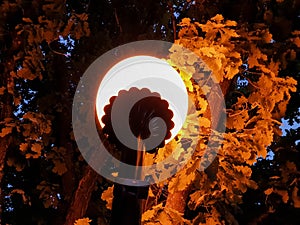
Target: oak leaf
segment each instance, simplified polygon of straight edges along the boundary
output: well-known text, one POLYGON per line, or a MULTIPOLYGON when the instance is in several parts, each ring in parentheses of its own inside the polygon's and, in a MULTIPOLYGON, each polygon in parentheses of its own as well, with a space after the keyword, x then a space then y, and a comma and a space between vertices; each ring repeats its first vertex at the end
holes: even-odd
POLYGON ((21 143, 19 147, 19 149, 23 152, 27 150, 28 148, 28 143, 21 143))
POLYGON ((67 169, 66 164, 59 159, 55 159, 53 160, 54 166, 52 170, 52 172, 59 174, 57 175, 62 175, 67 172, 67 169))
POLYGON ((113 193, 114 186, 110 186, 112 187, 108 187, 105 191, 104 190, 101 196, 101 199, 104 201, 106 201, 106 207, 111 210, 112 209, 113 193))
POLYGON ((29 18, 22 18, 23 21, 27 23, 33 23, 33 21, 29 18))
POLYGON ((265 195, 271 195, 269 194, 273 193, 273 188, 269 188, 264 191, 265 195))
POLYGON ((35 143, 31 145, 31 150, 36 153, 40 155, 41 154, 42 146, 40 143, 35 143))
POLYGON ((75 221, 74 225, 89 225, 91 221, 92 222, 93 221, 88 218, 81 218, 83 219, 79 219, 75 221))
POLYGON ((12 127, 6 127, 2 128, 0 135, 0 137, 4 137, 9 134, 12 133, 12 127))
POLYGON ((5 90, 7 89, 4 87, 0 87, 0 95, 3 95, 5 90))
POLYGON ((295 186, 293 190, 292 195, 293 204, 295 208, 300 208, 300 196, 298 195, 298 191, 299 191, 298 187, 295 186))
POLYGON ((289 199, 289 195, 287 190, 283 190, 275 189, 273 192, 281 196, 282 197, 282 201, 285 203, 287 203, 289 199))
POLYGON ((32 205, 31 204, 31 203, 29 199, 26 195, 24 190, 20 189, 15 189, 10 192, 11 196, 13 194, 17 194, 21 195, 23 203, 26 204, 32 205))

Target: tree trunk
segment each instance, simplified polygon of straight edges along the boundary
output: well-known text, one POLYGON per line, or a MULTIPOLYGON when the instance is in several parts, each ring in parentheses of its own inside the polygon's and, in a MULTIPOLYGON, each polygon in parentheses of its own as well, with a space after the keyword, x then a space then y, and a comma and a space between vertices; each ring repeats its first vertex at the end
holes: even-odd
POLYGON ((0 138, 0 224, 2 224, 3 207, 4 203, 4 198, 2 190, 3 185, 2 182, 3 174, 4 176, 3 171, 5 164, 6 153, 8 148, 9 143, 8 139, 4 137, 5 138, 0 138))
MULTIPOLYGON (((13 50, 16 50, 12 48, 7 53, 4 49, 3 53, 8 55, 7 59, 3 61, 0 65, 0 74, 2 74, 2 80, 0 80, 0 87, 2 87, 6 88, 5 93, 1 95, 0 96, 0 122, 2 122, 7 118, 12 118, 14 117, 13 112, 13 98, 12 94, 7 91, 8 83, 9 85, 10 73, 14 67, 13 54, 13 50)), ((2 224, 2 217, 3 213, 2 212, 3 208, 4 198, 2 190, 3 185, 2 180, 4 175, 4 171, 6 157, 8 149, 9 146, 12 141, 11 135, 7 135, 9 136, 0 137, 0 224, 2 224)), ((6 19, 7 18, 5 18, 2 23, 5 23, 6 19)), ((1 9, 0 12, 1 14, 1 9)), ((1 28, 1 23, 0 26, 1 28)))
POLYGON ((74 222, 78 219, 82 218, 85 214, 92 194, 95 189, 97 177, 98 175, 91 167, 87 166, 85 170, 85 172, 82 178, 79 183, 78 187, 76 191, 70 206, 66 217, 66 221, 64 225, 74 225, 74 222))
MULTIPOLYGON (((187 199, 191 190, 191 185, 189 185, 185 190, 181 191, 176 191, 173 193, 169 193, 167 199, 166 203, 166 207, 169 208, 173 209, 183 214, 187 203, 187 199)), ((228 89, 229 91, 232 81, 233 80, 224 80, 220 85, 221 89, 223 93, 223 96, 219 96, 215 95, 213 97, 214 106, 209 106, 207 111, 205 113, 204 117, 211 119, 210 111, 210 107, 214 107, 213 111, 217 112, 221 112, 222 108, 220 100, 220 97, 225 97, 228 93, 228 89)), ((207 172, 216 174, 217 170, 215 167, 210 167, 210 166, 205 170, 214 170, 212 171, 205 171, 207 172)), ((220 115, 215 117, 216 121, 220 120, 220 115)), ((218 160, 217 156, 213 162, 218 160)), ((212 91, 211 89, 211 93, 214 93, 213 89, 212 91)))
MULTIPOLYGON (((6 162, 6 156, 8 149, 9 146, 11 142, 11 136, 3 136, 5 137, 0 137, 0 225, 2 221, 4 198, 2 190, 3 185, 2 181, 4 174, 4 170, 3 172, 6 162)), ((0 121, 2 122, 6 118, 12 118, 13 115, 11 103, 12 96, 7 93, 1 96, 0 97, 0 104, 1 102, 0 111, 0 121)), ((6 88, 7 79, 4 78, 2 85, 6 88)))

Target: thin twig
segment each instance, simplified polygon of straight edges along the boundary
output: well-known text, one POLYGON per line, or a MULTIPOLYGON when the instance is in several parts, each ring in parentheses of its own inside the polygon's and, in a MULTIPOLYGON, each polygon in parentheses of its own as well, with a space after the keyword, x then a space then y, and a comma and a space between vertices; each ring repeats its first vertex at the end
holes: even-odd
POLYGON ((174 40, 173 39, 174 43, 176 39, 176 19, 174 15, 174 9, 171 1, 168 1, 168 7, 171 14, 172 25, 173 31, 173 38, 174 40))
POLYGON ((192 1, 187 1, 184 5, 182 9, 182 12, 186 12, 184 11, 188 9, 187 8, 194 2, 192 1))
POLYGON ((52 48, 50 44, 52 43, 48 43, 48 46, 51 51, 56 54, 65 56, 66 57, 68 56, 64 53, 59 52, 53 49, 52 48))
POLYGON ((254 84, 249 78, 242 74, 240 75, 242 76, 247 79, 247 80, 250 84, 252 86, 257 89, 259 89, 259 87, 254 84))
POLYGON ((257 75, 261 75, 263 73, 261 72, 256 72, 247 70, 246 72, 245 70, 245 72, 257 75))
POLYGON ((117 25, 119 28, 120 33, 124 32, 122 30, 122 28, 120 24, 117 12, 116 8, 114 8, 114 13, 117 25))
POLYGON ((239 115, 246 111, 249 111, 246 109, 242 109, 244 110, 240 110, 239 112, 232 114, 228 114, 229 117, 234 117, 239 115))

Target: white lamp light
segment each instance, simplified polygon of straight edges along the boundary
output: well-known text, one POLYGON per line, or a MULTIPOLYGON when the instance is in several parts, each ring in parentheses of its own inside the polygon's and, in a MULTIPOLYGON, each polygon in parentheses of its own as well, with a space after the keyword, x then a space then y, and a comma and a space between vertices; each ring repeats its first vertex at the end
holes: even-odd
POLYGON ((101 126, 103 126, 101 119, 104 114, 104 106, 108 104, 110 97, 117 96, 120 90, 128 90, 132 87, 143 88, 147 88, 154 92, 160 93, 162 99, 168 100, 169 108, 173 111, 174 115, 172 119, 176 126, 171 131, 172 135, 169 140, 173 139, 180 130, 183 124, 187 114, 188 104, 188 97, 185 85, 177 71, 165 61, 155 57, 142 55, 140 56, 134 56, 121 61, 113 66, 105 75, 98 89, 96 100, 96 112, 101 126))

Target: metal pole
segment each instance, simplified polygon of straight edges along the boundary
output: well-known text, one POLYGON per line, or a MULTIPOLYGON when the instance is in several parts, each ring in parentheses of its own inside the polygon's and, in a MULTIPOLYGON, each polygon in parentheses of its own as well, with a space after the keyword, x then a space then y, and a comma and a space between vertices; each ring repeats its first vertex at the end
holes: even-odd
MULTIPOLYGON (((145 181, 145 186, 131 186, 129 183, 133 181, 128 180, 128 185, 114 184, 114 190, 113 194, 114 196, 113 200, 112 209, 111 220, 110 225, 141 225, 141 218, 143 211, 143 204, 148 196, 148 192, 149 186, 145 181)), ((145 150, 144 146, 140 137, 137 138, 138 151, 129 149, 127 148, 123 148, 122 155, 122 161, 129 164, 133 164, 135 162, 136 166, 142 166, 144 153, 143 149, 145 150)), ((139 180, 142 172, 137 169, 133 172, 135 173, 135 177, 139 180)))
MULTIPOLYGON (((136 177, 136 182, 140 182, 140 186, 133 185, 132 180, 124 178, 123 184, 114 183, 114 195, 112 207, 112 212, 110 225, 141 225, 141 216, 143 212, 143 204, 148 196, 149 184, 141 180, 142 171, 137 166, 142 166, 145 152, 154 153, 165 144, 165 140, 171 137, 171 133, 170 130, 175 126, 172 120, 173 112, 168 108, 169 106, 166 101, 161 99, 158 93, 152 94, 149 89, 144 88, 142 89, 132 88, 127 91, 120 91, 118 96, 111 97, 109 105, 104 107, 105 114, 101 119, 104 124, 103 133, 105 133, 108 140, 115 145, 118 150, 121 151, 121 161, 130 165, 136 166, 135 171, 132 171, 132 177, 136 177), (134 135, 137 137, 136 142, 137 150, 128 148, 121 143, 116 136, 115 132, 112 127, 111 114, 112 106, 116 98, 120 97, 122 104, 126 104, 136 97, 142 95, 146 97, 136 103, 130 112, 130 118, 123 118, 122 111, 116 116, 124 120, 129 120, 130 127, 134 135), (155 148, 147 149, 143 142, 143 138, 146 139, 151 133, 149 130, 149 123, 154 117, 158 117, 164 120, 167 130, 165 134, 155 134, 158 135, 164 135, 161 142, 155 148)), ((119 171, 119 177, 123 178, 122 171, 119 171)), ((156 130, 160 131, 162 128, 157 125, 156 130)))

